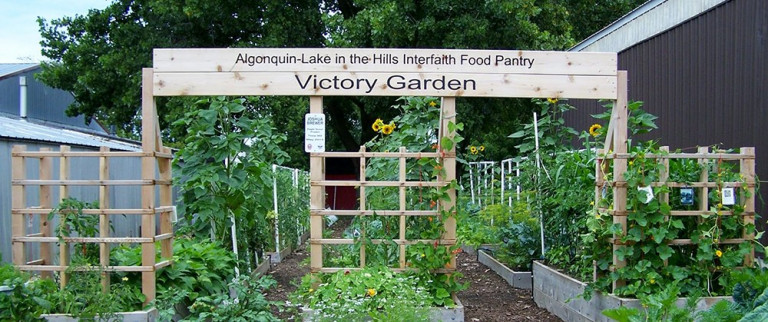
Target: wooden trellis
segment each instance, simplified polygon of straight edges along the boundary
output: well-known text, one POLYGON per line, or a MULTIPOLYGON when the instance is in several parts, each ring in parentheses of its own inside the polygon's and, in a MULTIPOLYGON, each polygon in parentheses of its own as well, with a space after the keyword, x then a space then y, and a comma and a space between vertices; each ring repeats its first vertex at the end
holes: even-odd
POLYGON ((58 152, 45 147, 38 151, 27 151, 24 145, 13 146, 12 157, 12 235, 13 263, 20 270, 41 272, 43 277, 51 277, 51 272, 58 271, 61 288, 67 285, 71 271, 100 271, 102 275, 102 287, 105 292, 109 289, 109 272, 142 272, 142 291, 149 302, 155 297, 155 270, 171 264, 173 231, 171 224, 172 201, 171 196, 171 165, 172 155, 167 147, 161 152, 114 152, 103 146, 98 152, 74 152, 67 146, 61 146, 58 152), (52 223, 48 221, 48 214, 55 210, 51 196, 51 187, 59 187, 59 196, 61 200, 69 197, 70 186, 99 186, 99 209, 82 209, 83 216, 99 216, 98 237, 73 236, 75 237, 54 236, 52 223), (143 167, 141 180, 114 180, 109 177, 109 159, 122 157, 142 158, 143 167), (142 190, 142 205, 128 209, 110 208, 109 191, 114 186, 140 186, 142 190), (110 248, 111 244, 140 244, 142 248, 142 263, 138 266, 110 266, 110 248), (113 215, 141 215, 141 237, 130 237, 110 236, 110 222, 113 215), (99 245, 99 264, 90 266, 70 266, 70 249, 72 243, 93 243, 99 245), (99 158, 98 180, 74 180, 70 178, 70 161, 75 158, 99 158), (28 159, 39 159, 39 179, 25 178, 28 159), (28 205, 25 189, 29 186, 39 186, 39 205, 28 205), (24 222, 25 216, 39 216, 39 231, 29 232, 24 222), (39 244, 40 258, 28 260, 26 248, 29 243, 39 244), (160 241, 163 261, 155 262, 155 241, 160 241), (59 178, 52 178, 54 158, 59 160, 59 178), (51 247, 54 242, 59 244, 57 265, 51 247), (160 231, 156 233, 156 214, 160 214, 160 231), (160 206, 155 206, 156 192, 159 188, 160 206), (160 178, 155 178, 155 166, 157 162, 160 178))
MULTIPOLYGON (((503 97, 616 99, 621 78, 617 78, 617 53, 585 53, 506 50, 502 51, 435 49, 289 48, 224 48, 218 49, 154 49, 154 69, 144 69, 145 95, 150 80, 153 85, 144 99, 143 109, 152 108, 154 96, 180 96, 243 95, 276 96, 280 95, 309 96, 309 113, 323 113, 323 96, 434 96, 443 97, 441 127, 443 135, 448 122, 455 120, 455 97, 503 97)), ((404 178, 404 170, 400 170, 400 180, 389 182, 367 182, 362 169, 360 181, 324 181, 324 159, 328 157, 348 157, 361 158, 361 168, 368 158, 398 158, 402 167, 407 158, 438 157, 434 154, 402 151, 394 153, 354 152, 319 152, 310 154, 310 207, 311 268, 313 272, 335 271, 340 268, 323 268, 322 247, 327 244, 350 244, 352 240, 329 240, 322 237, 324 215, 371 215, 375 210, 378 215, 400 216, 400 233, 395 242, 399 244, 401 270, 404 263, 404 246, 414 241, 405 240, 405 219, 409 216, 428 216, 437 213, 406 211, 403 202, 405 188, 415 185, 430 186, 443 186, 455 178, 455 147, 441 156, 446 175, 435 182, 407 182, 404 178), (349 212, 324 210, 324 187, 333 185, 360 186, 362 208, 349 212), (395 211, 364 209, 365 187, 400 187, 400 209, 395 211)), ((438 242, 447 246, 455 244, 455 221, 449 218, 445 223, 445 233, 438 242)), ((448 191, 452 201, 440 205, 441 209, 452 209, 456 191, 448 191)), ((365 263, 365 249, 361 247, 362 264, 365 263)), ((144 127, 154 125, 144 120, 144 127)), ((452 258, 450 271, 456 266, 452 258)), ((621 109, 621 101, 615 105, 621 109)), ((626 77, 623 86, 626 91, 626 77)))

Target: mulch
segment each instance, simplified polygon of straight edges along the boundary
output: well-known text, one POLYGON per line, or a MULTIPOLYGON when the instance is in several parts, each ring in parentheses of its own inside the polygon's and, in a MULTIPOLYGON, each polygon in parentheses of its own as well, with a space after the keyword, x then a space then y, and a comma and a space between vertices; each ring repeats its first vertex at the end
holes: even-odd
MULTIPOLYGON (((469 281, 470 285, 468 289, 457 294, 465 309, 465 321, 469 322, 490 321, 561 321, 561 320, 535 304, 533 300, 531 290, 513 288, 494 272, 476 260, 475 256, 464 253, 460 253, 457 257, 457 269, 464 275, 463 282, 469 281)), ((265 294, 268 300, 284 303, 289 299, 288 295, 297 289, 302 277, 309 272, 309 267, 305 260, 310 254, 302 245, 280 263, 274 264, 268 273, 277 281, 278 287, 265 294)), ((301 321, 295 317, 296 310, 285 310, 281 312, 275 311, 275 316, 287 321, 301 321)))

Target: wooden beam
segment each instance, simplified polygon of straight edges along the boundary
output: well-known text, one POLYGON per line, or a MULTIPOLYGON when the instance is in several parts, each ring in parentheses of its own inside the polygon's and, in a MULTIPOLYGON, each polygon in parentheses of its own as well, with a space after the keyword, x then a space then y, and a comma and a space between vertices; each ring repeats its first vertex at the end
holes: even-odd
MULTIPOLYGON (((12 168, 12 180, 19 180, 24 179, 26 172, 26 163, 24 157, 12 157, 11 170, 12 168)), ((25 187, 18 185, 12 185, 12 208, 26 208, 26 196, 25 187)), ((26 255, 24 242, 19 241, 15 242, 12 242, 12 256, 14 265, 22 265, 26 263, 26 255)), ((24 224, 24 216, 12 216, 11 220, 12 226, 12 237, 18 237, 25 236, 26 232, 24 224)), ((11 151, 19 153, 26 150, 26 146, 22 145, 14 145, 11 151)))
MULTIPOLYGON (((310 216, 328 216, 332 215, 341 216, 370 216, 375 214, 378 216, 436 216, 440 213, 436 210, 408 210, 404 211, 396 210, 326 210, 314 210, 310 211, 310 216)), ((365 187, 361 187, 363 190, 365 187)))
MULTIPOLYGON (((159 175, 160 180, 170 182, 172 181, 172 172, 171 159, 157 159, 159 175)), ((171 208, 173 203, 172 196, 172 186, 170 183, 161 185, 159 187, 160 206, 171 208)), ((173 234, 173 225, 171 221, 171 212, 160 212, 160 234, 173 234)), ((161 240, 161 256, 164 258, 172 258, 173 254, 173 248, 172 246, 173 238, 161 240)), ((163 147, 162 152, 167 153, 171 152, 170 148, 163 147)))
MULTIPOLYGON (((312 182, 324 181, 324 161, 323 157, 310 155, 310 210, 315 211, 325 209, 325 194, 324 187, 312 182)), ((310 267, 314 270, 318 270, 322 268, 323 264, 323 247, 319 244, 312 244, 310 247, 310 267)), ((315 239, 323 239, 323 218, 316 216, 310 216, 310 238, 315 239)), ((323 96, 310 96, 309 113, 323 113, 323 96)))
MULTIPOLYGON (((402 213, 406 211, 406 189, 405 185, 406 181, 406 158, 402 156, 399 160, 399 181, 401 184, 399 188, 399 209, 402 213)), ((402 241, 406 239, 406 216, 402 214, 399 218, 399 237, 402 241)), ((406 268, 406 246, 402 243, 399 247, 399 264, 400 268, 406 268)), ((405 147, 399 147, 399 153, 403 155, 406 151, 405 147)))
MULTIPOLYGON (((362 145, 359 150, 360 154, 359 177, 359 181, 363 182, 367 182, 366 171, 366 167, 367 165, 365 156, 366 152, 366 148, 365 145, 362 145)), ((359 195, 360 211, 363 212, 366 208, 366 187, 361 185, 358 191, 359 195)), ((360 242, 360 267, 364 268, 366 265, 366 247, 365 242, 360 242)), ((366 235, 366 230, 364 225, 361 234, 361 240, 365 241, 366 235)))
POLYGON ((437 158, 443 156, 439 153, 435 152, 359 152, 346 152, 330 151, 328 152, 316 152, 310 153, 310 157, 315 156, 319 157, 332 158, 403 158, 401 157, 418 159, 425 158, 437 158))
MULTIPOLYGON (((108 214, 101 214, 99 217, 99 236, 103 238, 109 237, 110 233, 110 219, 108 214)), ((101 185, 99 188, 99 209, 106 209, 110 208, 109 187, 105 185, 101 185)), ((105 156, 101 156, 99 159, 99 179, 102 181, 108 181, 110 177, 109 174, 109 159, 105 156)), ((107 243, 99 243, 99 250, 100 266, 109 266, 110 260, 110 245, 107 243)), ((102 272, 101 275, 102 293, 109 293, 110 281, 110 277, 108 272, 102 272)), ((99 152, 107 153, 110 149, 107 147, 101 147, 99 152)))
MULTIPOLYGON (((22 179, 18 180, 12 180, 12 185, 38 185, 45 186, 43 185, 52 186, 139 186, 153 186, 156 184, 170 184, 172 181, 151 179, 133 180, 62 180, 64 179, 56 180, 43 180, 22 179)), ((154 159, 154 157, 142 157, 147 158, 154 159)))
MULTIPOLYGON (((456 240, 456 234, 456 190, 452 188, 447 191, 450 201, 439 200, 439 209, 446 212, 449 216, 443 216, 442 220, 444 224, 444 232, 441 238, 447 240, 456 240)), ((442 114, 441 112, 440 129, 441 136, 437 142, 442 142, 442 137, 446 136, 452 138, 456 135, 449 130, 449 124, 456 124, 456 101, 455 97, 443 97, 441 104, 442 114)), ((442 181, 444 184, 448 184, 456 179, 456 158, 453 156, 447 156, 442 158, 442 164, 444 171, 444 176, 439 177, 437 181, 442 181)), ((448 268, 452 269, 456 269, 456 257, 452 253, 448 268)), ((455 144, 449 150, 441 146, 440 150, 455 155, 456 149, 455 144)))
MULTIPOLYGON (((627 149, 628 127, 627 128, 628 114, 627 97, 628 93, 627 82, 627 71, 618 71, 618 96, 612 113, 616 113, 615 118, 612 118, 612 123, 615 122, 613 128, 613 150, 617 153, 626 153, 627 149)), ((614 207, 615 211, 626 211, 627 187, 618 185, 613 187, 614 207)), ((614 159, 613 177, 616 182, 624 182, 623 176, 627 168, 627 159, 614 159)), ((615 238, 620 238, 627 233, 627 218, 623 216, 613 216, 613 223, 618 224, 621 228, 621 233, 613 236, 615 238)), ((613 245, 613 265, 614 269, 619 269, 626 266, 626 260, 620 260, 616 254, 619 249, 626 246, 618 245, 613 245)), ((624 285, 626 281, 620 280, 613 281, 613 290, 624 285)))
MULTIPOLYGON (((70 260, 69 244, 64 241, 59 243, 59 265, 67 267, 69 266, 70 260)), ((59 180, 66 181, 70 179, 70 159, 66 155, 60 158, 59 180)), ((61 185, 59 188, 59 192, 60 202, 69 197, 69 187, 65 185, 61 185)), ((63 288, 68 284, 69 280, 70 274, 65 271, 60 271, 60 287, 63 288)), ((59 150, 64 154, 69 153, 71 150, 70 146, 61 145, 59 150)))
MULTIPOLYGON (((746 193, 740 193, 740 202, 743 204, 745 213, 750 214, 743 217, 744 224, 754 226, 755 222, 755 190, 754 186, 756 182, 755 175, 755 158, 754 160, 755 151, 754 147, 741 147, 740 152, 748 156, 740 161, 740 175, 747 184, 746 193)), ((754 243, 753 243, 749 253, 745 255, 744 262, 744 266, 751 267, 754 265, 754 243)), ((755 236, 754 232, 749 232, 745 229, 743 229, 742 238, 748 241, 754 240, 755 236)))
MULTIPOLYGON (((43 180, 48 180, 52 178, 53 168, 52 157, 41 157, 39 164, 39 178, 43 180)), ((39 186, 39 208, 51 208, 52 206, 51 186, 39 186)), ((41 261, 41 265, 53 265, 52 250, 50 244, 39 244, 41 261)), ((39 214, 39 230, 41 237, 47 237, 52 236, 52 228, 47 218, 48 214, 39 214)), ((41 277, 47 278, 51 278, 54 276, 49 272, 41 272, 41 277)), ((41 148, 40 151, 45 152, 49 152, 53 150, 50 148, 41 148)))
MULTIPOLYGON (((142 151, 145 153, 153 153, 157 151, 156 140, 156 104, 152 86, 153 72, 151 68, 144 68, 142 71, 142 151)), ((156 275, 154 270, 155 260, 155 242, 141 242, 142 253, 142 266, 154 268, 150 271, 146 271, 142 272, 142 292, 145 297, 145 305, 150 303, 155 299, 156 293, 156 275)), ((152 239, 156 234, 155 228, 156 222, 154 213, 142 215, 141 226, 141 237, 152 239)), ((142 208, 150 210, 155 208, 155 185, 145 185, 141 187, 142 203, 142 208)), ((154 157, 146 156, 142 158, 142 179, 151 181, 155 180, 156 160, 154 157)))

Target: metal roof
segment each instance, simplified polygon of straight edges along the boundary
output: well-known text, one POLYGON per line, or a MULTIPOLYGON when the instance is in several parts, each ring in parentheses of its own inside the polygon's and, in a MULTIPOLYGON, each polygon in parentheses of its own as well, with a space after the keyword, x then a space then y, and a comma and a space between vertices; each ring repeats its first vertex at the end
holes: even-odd
POLYGON ((7 138, 38 141, 49 142, 59 144, 77 145, 81 146, 96 147, 105 146, 115 150, 128 151, 141 151, 141 145, 138 143, 131 143, 121 139, 111 138, 103 136, 95 135, 69 129, 53 127, 34 123, 23 120, 0 116, 0 138, 7 138))
POLYGON ((33 69, 38 68, 40 64, 32 63, 0 63, 0 79, 20 73, 33 69))

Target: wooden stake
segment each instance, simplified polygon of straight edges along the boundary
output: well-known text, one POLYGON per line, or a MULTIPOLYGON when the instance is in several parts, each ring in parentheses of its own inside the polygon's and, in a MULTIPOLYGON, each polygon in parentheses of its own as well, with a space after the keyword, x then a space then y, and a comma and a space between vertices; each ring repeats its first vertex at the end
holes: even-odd
MULTIPOLYGON (((69 244, 62 240, 59 244, 59 265, 65 267, 69 267, 70 258, 69 253, 69 244)), ((70 161, 69 157, 64 156, 60 158, 59 180, 66 181, 70 179, 70 161)), ((69 186, 65 185, 61 185, 59 188, 59 192, 60 202, 69 197, 69 186)), ((64 288, 68 283, 70 275, 63 269, 60 273, 60 287, 64 288)), ((69 153, 71 150, 70 146, 62 145, 60 147, 60 152, 65 153, 69 153)))
MULTIPOLYGON (((324 180, 324 159, 322 156, 310 155, 310 210, 322 210, 325 206, 325 200, 324 187, 312 183, 324 180)), ((321 244, 310 244, 310 251, 311 258, 310 262, 311 272, 318 272, 323 266, 323 249, 321 244)), ((310 238, 315 239, 323 239, 323 216, 310 216, 310 238)), ((310 96, 310 113, 323 113, 323 96, 310 96)))
MULTIPOLYGON (((365 267, 365 226, 363 226, 363 231, 360 232, 360 240, 362 241, 360 244, 360 267, 365 267)), ((360 158, 360 182, 365 182, 365 145, 360 145, 360 152, 362 156, 360 158)), ((360 211, 365 211, 365 186, 361 185, 359 190, 360 194, 360 211)))
MULTIPOLYGON (((52 157, 42 157, 40 160, 39 178, 42 180, 47 180, 52 179, 53 168, 52 157)), ((39 186, 39 194, 40 208, 47 209, 52 207, 51 190, 51 186, 39 186)), ((52 237, 52 228, 47 219, 47 214, 39 214, 39 232, 41 237, 52 237)), ((51 247, 50 243, 42 243, 39 245, 40 249, 40 256, 43 265, 53 265, 51 247)), ((42 278, 53 278, 52 272, 45 271, 40 273, 42 278)), ((40 151, 45 152, 51 152, 52 148, 41 148, 40 151)))
MULTIPOLYGON (((167 184, 163 184, 159 187, 160 203, 160 207, 168 207, 172 206, 172 183, 172 164, 171 166, 172 159, 157 159, 159 175, 161 181, 170 182, 167 184)), ((173 233, 173 225, 171 221, 171 211, 164 211, 160 212, 160 235, 164 234, 173 233)), ((165 259, 171 259, 173 255, 173 246, 172 248, 173 238, 167 239, 161 241, 161 256, 165 259)), ((162 152, 170 154, 172 149, 166 147, 162 147, 162 152)))
MULTIPOLYGON (((444 231, 442 239, 452 240, 456 240, 456 220, 455 216, 456 194, 456 189, 448 189, 448 195, 451 201, 441 201, 439 206, 441 210, 449 211, 450 215, 441 219, 444 221, 444 231)), ((455 97, 443 97, 441 106, 442 112, 442 117, 440 121, 440 130, 441 136, 437 141, 442 142, 442 136, 448 136, 453 138, 455 133, 449 133, 448 128, 449 123, 456 124, 456 112, 455 97)), ((456 149, 455 145, 450 149, 446 150, 441 147, 446 154, 446 156, 442 158, 445 175, 443 178, 438 178, 438 180, 448 184, 456 179, 456 159, 455 155, 456 149)), ((456 265, 456 257, 452 253, 449 268, 455 269, 456 265)))
MULTIPOLYGON (((99 209, 110 209, 109 187, 105 185, 99 186, 99 209)), ((99 236, 103 238, 109 237, 110 221, 109 215, 105 214, 101 214, 99 217, 99 236)), ((99 180, 109 180, 109 160, 106 156, 99 157, 99 180)), ((100 255, 100 266, 105 267, 110 265, 109 261, 110 247, 109 243, 99 243, 100 255)), ((110 281, 110 276, 109 272, 103 271, 101 275, 102 293, 109 293, 110 281)), ((109 147, 101 147, 99 152, 109 152, 109 147)))
MULTIPOLYGON (((157 137, 160 133, 156 133, 156 104, 153 92, 153 69, 144 67, 142 77, 142 151, 148 153, 157 151, 157 137)), ((155 299, 156 291, 156 277, 154 269, 155 263, 155 245, 154 240, 150 242, 145 242, 141 244, 142 250, 142 266, 154 267, 152 271, 142 272, 142 292, 145 296, 145 305, 150 303, 155 299)), ((142 215, 141 237, 154 239, 156 233, 155 228, 155 215, 154 211, 150 214, 142 215)), ((155 180, 155 174, 156 158, 153 156, 142 157, 142 180, 155 180)), ((155 185, 141 186, 142 200, 142 209, 155 209, 155 185)))
MULTIPOLYGON (((25 178, 26 172, 26 161, 24 157, 12 156, 12 178, 21 180, 25 178)), ((26 202, 25 187, 18 185, 12 185, 12 208, 26 208, 26 202)), ((24 265, 26 262, 25 243, 18 241, 12 241, 12 256, 14 265, 24 265)), ((23 215, 11 216, 12 222, 12 237, 18 237, 25 236, 26 232, 23 215)), ((22 152, 26 150, 26 146, 22 145, 14 145, 12 149, 12 153, 22 152)))
MULTIPOLYGON (((406 211, 406 189, 404 184, 406 181, 406 158, 402 156, 399 160, 399 182, 403 184, 399 188, 399 211, 406 211)), ((399 218, 399 237, 402 241, 406 239, 406 216, 402 215, 399 218)), ((399 245, 399 263, 400 268, 405 268, 406 262, 406 245, 399 245)), ((399 151, 401 154, 406 152, 406 147, 400 147, 399 151)))
MULTIPOLYGON (((740 162, 740 174, 748 185, 746 189, 748 196, 743 193, 740 194, 741 202, 744 206, 744 212, 747 214, 743 216, 744 224, 747 225, 755 225, 755 217, 754 213, 755 209, 755 149, 752 147, 742 147, 740 150, 741 153, 747 155, 740 162)), ((754 249, 753 244, 751 249, 744 259, 744 266, 751 267, 754 265, 754 249)), ((754 240, 754 233, 747 233, 746 228, 743 231, 743 238, 746 240, 754 240)))
MULTIPOLYGON (((627 98, 628 94, 627 83, 627 71, 618 71, 617 98, 614 107, 614 112, 616 117, 611 120, 615 122, 613 137, 613 149, 615 153, 627 153, 627 142, 628 130, 627 126, 628 116, 627 98)), ((623 176, 627 168, 627 159, 614 159, 614 164, 613 177, 616 184, 613 189, 614 205, 614 210, 621 212, 626 211, 626 206, 627 190, 623 176)), ((613 216, 613 224, 619 224, 622 228, 622 233, 614 235, 614 240, 625 236, 627 231, 626 216, 613 216)), ((626 260, 619 260, 615 253, 616 251, 625 246, 613 244, 613 269, 619 269, 626 266, 626 260)), ((618 280, 613 283, 613 290, 624 285, 626 281, 618 280)))

